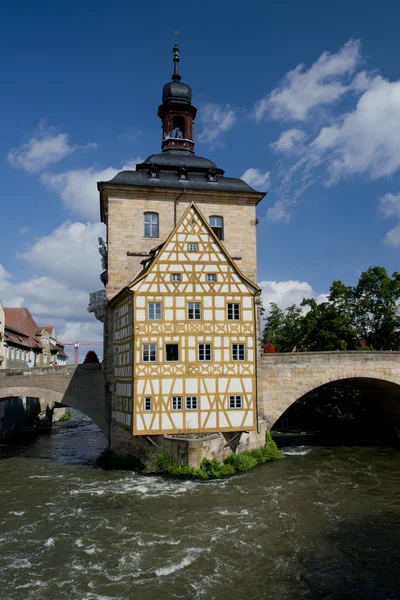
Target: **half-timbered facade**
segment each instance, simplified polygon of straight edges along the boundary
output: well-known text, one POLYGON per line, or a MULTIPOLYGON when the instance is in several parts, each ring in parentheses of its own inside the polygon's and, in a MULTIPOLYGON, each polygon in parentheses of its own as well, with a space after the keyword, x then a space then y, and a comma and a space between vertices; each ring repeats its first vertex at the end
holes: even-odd
POLYGON ((194 203, 187 210, 165 243, 156 249, 143 270, 113 302, 115 306, 115 396, 114 417, 121 425, 131 428, 132 435, 252 430, 256 428, 256 344, 255 297, 259 292, 259 288, 240 272, 194 203))

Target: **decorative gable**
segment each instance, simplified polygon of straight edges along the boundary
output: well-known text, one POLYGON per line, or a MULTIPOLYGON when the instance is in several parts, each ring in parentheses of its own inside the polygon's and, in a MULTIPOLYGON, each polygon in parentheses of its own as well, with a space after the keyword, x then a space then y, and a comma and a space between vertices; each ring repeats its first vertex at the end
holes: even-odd
POLYGON ((259 288, 242 274, 211 229, 197 207, 193 203, 187 210, 166 242, 160 249, 150 265, 146 269, 146 273, 138 276, 128 287, 133 291, 143 293, 160 294, 171 293, 186 294, 190 293, 215 294, 256 293, 259 288))

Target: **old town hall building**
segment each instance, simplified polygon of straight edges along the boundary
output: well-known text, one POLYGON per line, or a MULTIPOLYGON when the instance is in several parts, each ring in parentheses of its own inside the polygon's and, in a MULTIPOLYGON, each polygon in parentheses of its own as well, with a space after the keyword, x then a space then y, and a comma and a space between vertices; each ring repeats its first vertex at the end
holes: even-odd
POLYGON ((260 343, 258 330, 260 290, 257 285, 256 248, 256 207, 265 194, 256 191, 240 179, 224 177, 224 172, 210 160, 196 156, 194 150, 193 124, 197 110, 191 103, 192 89, 182 82, 179 70, 179 49, 175 44, 173 80, 164 86, 158 115, 162 123, 162 152, 149 157, 133 171, 121 171, 111 181, 99 183, 101 218, 107 227, 107 252, 103 257, 107 305, 105 324, 105 372, 112 394, 112 446, 124 443, 132 447, 154 443, 155 436, 220 433, 227 441, 241 432, 248 436, 257 431, 259 386, 257 372, 260 343))

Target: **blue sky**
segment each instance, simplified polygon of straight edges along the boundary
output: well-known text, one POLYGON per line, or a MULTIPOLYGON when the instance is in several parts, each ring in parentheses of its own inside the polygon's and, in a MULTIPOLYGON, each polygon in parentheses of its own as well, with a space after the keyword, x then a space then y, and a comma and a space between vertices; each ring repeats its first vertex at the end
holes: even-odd
POLYGON ((307 295, 323 298, 334 278, 355 284, 361 270, 378 263, 392 272, 397 269, 400 240, 400 69, 399 4, 393 1, 280 2, 158 2, 147 3, 90 1, 38 2, 7 3, 2 12, 0 46, 3 73, 0 82, 0 173, 3 192, 0 245, 0 297, 5 305, 28 306, 40 324, 56 324, 60 339, 101 339, 101 328, 86 310, 88 292, 100 288, 97 237, 104 234, 99 220, 96 181, 111 178, 119 169, 160 150, 161 131, 156 113, 162 87, 172 74, 171 52, 175 29, 180 30, 182 79, 193 87, 193 103, 200 109, 195 128, 196 153, 212 159, 231 176, 244 177, 252 186, 269 192, 259 208, 258 244, 259 278, 264 290, 264 302, 276 301, 283 307, 307 295))

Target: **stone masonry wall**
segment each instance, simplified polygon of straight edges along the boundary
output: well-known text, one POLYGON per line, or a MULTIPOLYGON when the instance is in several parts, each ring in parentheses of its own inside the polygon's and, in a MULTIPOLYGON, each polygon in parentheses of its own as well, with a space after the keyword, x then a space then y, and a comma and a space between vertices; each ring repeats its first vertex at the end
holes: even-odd
POLYGON ((289 353, 281 354, 265 354, 262 359, 263 367, 263 400, 265 416, 269 430, 284 412, 297 400, 310 391, 330 382, 346 379, 357 379, 373 390, 378 402, 384 403, 385 411, 396 418, 400 417, 400 373, 400 352, 375 352, 356 351, 350 352, 289 353))

